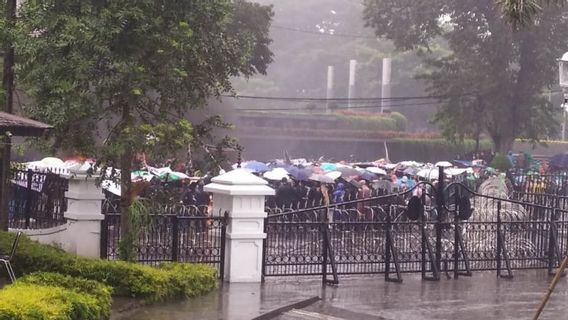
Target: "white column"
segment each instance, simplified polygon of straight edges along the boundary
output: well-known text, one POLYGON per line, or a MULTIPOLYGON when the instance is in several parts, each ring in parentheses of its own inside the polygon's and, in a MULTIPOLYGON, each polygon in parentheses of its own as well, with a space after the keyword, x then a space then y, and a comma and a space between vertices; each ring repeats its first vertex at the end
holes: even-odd
POLYGON ((69 189, 66 193, 66 197, 68 202, 68 209, 64 216, 68 222, 68 227, 61 241, 67 246, 69 251, 81 256, 92 257, 100 257, 101 221, 105 218, 101 211, 102 201, 104 197, 101 189, 96 186, 95 182, 95 178, 82 175, 71 176, 69 182, 69 189))
POLYGON ((237 169, 212 179, 212 183, 205 186, 205 191, 213 193, 213 214, 218 215, 228 211, 229 219, 226 231, 225 249, 224 280, 230 282, 261 282, 262 273, 263 241, 266 236, 264 232, 264 220, 267 216, 264 210, 266 195, 274 195, 274 190, 267 186, 267 182, 243 169, 237 169))
POLYGON ((356 93, 356 76, 357 60, 350 60, 349 67, 349 77, 348 98, 348 106, 350 109, 353 105, 352 100, 355 97, 356 93))
POLYGON ((392 64, 392 58, 383 58, 382 69, 382 83, 381 106, 381 113, 385 113, 385 109, 390 109, 391 88, 392 64))
POLYGON ((331 104, 330 99, 334 98, 334 66, 328 66, 327 73, 327 80, 326 97, 327 101, 326 105, 326 109, 327 113, 330 113, 330 106, 331 104))

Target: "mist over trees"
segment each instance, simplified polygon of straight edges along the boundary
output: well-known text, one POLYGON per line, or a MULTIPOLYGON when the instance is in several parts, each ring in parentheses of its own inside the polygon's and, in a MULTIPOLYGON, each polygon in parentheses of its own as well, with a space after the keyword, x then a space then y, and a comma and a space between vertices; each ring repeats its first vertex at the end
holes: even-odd
MULTIPOLYGON (((312 0, 308 1, 294 0, 281 1, 273 0, 259 0, 263 4, 271 4, 275 13, 270 31, 273 42, 270 47, 274 53, 274 62, 269 66, 266 76, 253 76, 247 81, 237 80, 233 82, 238 93, 244 95, 287 97, 326 97, 326 79, 328 66, 335 66, 335 97, 347 97, 349 59, 358 60, 356 97, 381 97, 381 88, 382 58, 393 57, 392 88, 392 96, 412 96, 424 94, 424 87, 421 80, 415 80, 415 75, 422 67, 422 62, 414 52, 396 52, 390 40, 376 38, 371 28, 364 27, 363 14, 363 5, 357 1, 333 0, 312 0)), ((402 112, 411 122, 410 130, 433 130, 428 122, 435 107, 428 105, 398 107, 392 110, 402 112)), ((297 103, 293 104, 280 101, 252 101, 243 99, 233 102, 239 108, 268 108, 309 107, 297 103)), ((437 48, 433 50, 436 54, 443 48, 437 48)))
POLYGON ((377 35, 393 41, 399 50, 427 50, 431 43, 441 39, 447 43, 450 53, 438 58, 428 57, 424 59, 428 71, 420 76, 427 82, 427 91, 433 95, 443 96, 442 107, 436 112, 435 121, 449 139, 462 139, 466 137, 477 137, 484 132, 491 138, 497 151, 506 152, 511 149, 515 139, 520 137, 535 140, 554 134, 559 126, 555 118, 557 112, 542 92, 553 87, 557 81, 557 59, 568 47, 566 32, 568 25, 568 7, 552 3, 534 14, 534 20, 525 21, 522 29, 518 30, 512 26, 494 0, 466 0, 462 1, 442 0, 424 2, 410 1, 366 0, 365 5, 365 22, 375 30, 377 35))

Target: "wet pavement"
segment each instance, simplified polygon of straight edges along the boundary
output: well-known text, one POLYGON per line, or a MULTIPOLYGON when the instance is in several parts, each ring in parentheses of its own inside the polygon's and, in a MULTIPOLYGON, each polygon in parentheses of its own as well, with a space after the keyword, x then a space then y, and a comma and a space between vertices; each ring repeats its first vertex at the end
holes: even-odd
MULTIPOLYGON (((497 279, 494 272, 476 273, 471 277, 461 277, 457 280, 443 278, 440 282, 422 281, 418 275, 404 275, 404 284, 386 283, 381 275, 362 277, 341 277, 339 287, 322 287, 320 279, 270 279, 264 284, 224 284, 216 291, 202 297, 183 302, 155 305, 139 309, 122 319, 137 319, 141 320, 158 319, 228 319, 232 320, 251 319, 271 310, 319 295, 323 300, 301 310, 292 310, 278 317, 280 320, 303 319, 340 319, 369 320, 396 319, 441 320, 458 319, 462 320, 485 319, 531 319, 547 290, 550 279, 546 271, 532 271, 515 272, 515 279, 497 279)), ((568 317, 568 283, 565 277, 559 283, 540 319, 564 319, 568 317)))

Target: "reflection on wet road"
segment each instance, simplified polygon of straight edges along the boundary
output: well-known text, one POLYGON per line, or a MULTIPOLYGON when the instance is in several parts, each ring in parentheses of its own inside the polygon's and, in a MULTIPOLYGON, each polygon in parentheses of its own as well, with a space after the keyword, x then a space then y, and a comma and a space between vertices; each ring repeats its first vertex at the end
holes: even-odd
MULTIPOLYGON (((462 320, 493 319, 528 319, 532 317, 545 293, 550 279, 544 271, 516 271, 514 280, 497 279, 494 273, 476 273, 471 277, 461 277, 457 280, 444 279, 438 282, 422 281, 418 275, 405 275, 403 284, 384 282, 381 275, 364 277, 341 278, 339 287, 322 287, 320 279, 269 279, 264 285, 248 284, 223 285, 217 292, 188 301, 171 304, 157 305, 141 309, 123 319, 137 319, 141 320, 158 319, 250 319, 270 310, 314 296, 322 296, 322 301, 302 310, 306 320, 315 314, 325 315, 339 319, 369 320, 374 319, 396 319, 443 320, 458 319, 462 320)), ((562 279, 540 319, 564 319, 568 313, 568 281, 562 279)), ((284 315, 278 319, 302 319, 301 315, 293 317, 284 315)))

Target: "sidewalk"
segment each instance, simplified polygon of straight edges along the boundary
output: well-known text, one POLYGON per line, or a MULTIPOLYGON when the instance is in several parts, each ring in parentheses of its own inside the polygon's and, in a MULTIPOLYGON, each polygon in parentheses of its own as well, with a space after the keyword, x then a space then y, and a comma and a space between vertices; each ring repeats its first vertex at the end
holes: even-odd
MULTIPOLYGON (((217 291, 205 296, 179 303, 157 305, 138 310, 127 318, 144 320, 157 319, 220 319, 241 320, 250 319, 272 310, 316 296, 322 297, 322 301, 294 314, 319 314, 340 319, 422 319, 461 320, 494 319, 527 319, 532 317, 548 287, 549 279, 544 270, 534 271, 516 272, 513 280, 497 279, 494 272, 474 273, 473 277, 462 277, 457 280, 443 278, 440 282, 422 281, 419 275, 404 275, 404 283, 400 284, 384 282, 382 275, 359 277, 340 277, 339 287, 322 287, 321 279, 268 279, 265 284, 224 284, 217 291)), ((559 284, 540 319, 563 319, 568 311, 568 284, 565 277, 559 284)), ((297 319, 284 315, 277 319, 297 319)), ((311 319, 307 316, 301 319, 311 319)))

